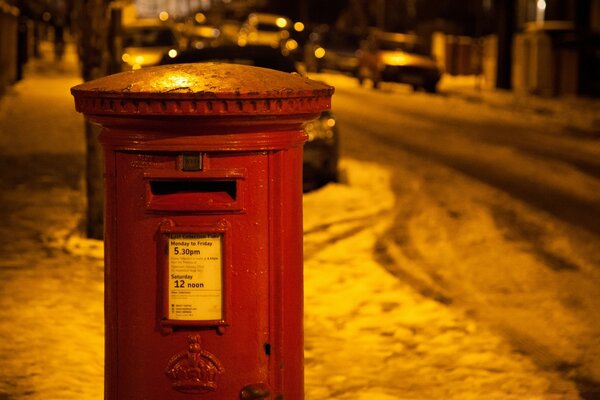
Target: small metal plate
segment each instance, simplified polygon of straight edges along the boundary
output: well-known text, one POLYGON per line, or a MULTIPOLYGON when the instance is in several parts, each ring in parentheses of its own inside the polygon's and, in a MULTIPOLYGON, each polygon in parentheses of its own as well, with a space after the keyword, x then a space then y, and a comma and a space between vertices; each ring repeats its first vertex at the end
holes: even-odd
POLYGON ((202 171, 202 162, 203 158, 202 153, 196 152, 191 152, 187 153, 182 153, 182 171, 202 171))

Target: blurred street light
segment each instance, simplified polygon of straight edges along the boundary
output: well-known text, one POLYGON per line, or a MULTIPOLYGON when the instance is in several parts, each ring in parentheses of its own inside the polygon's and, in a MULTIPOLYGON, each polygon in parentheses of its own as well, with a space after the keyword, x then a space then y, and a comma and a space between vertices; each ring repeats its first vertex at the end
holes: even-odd
POLYGON ((537 10, 536 15, 536 22, 540 23, 544 22, 545 18, 546 2, 545 0, 538 0, 536 6, 537 10))

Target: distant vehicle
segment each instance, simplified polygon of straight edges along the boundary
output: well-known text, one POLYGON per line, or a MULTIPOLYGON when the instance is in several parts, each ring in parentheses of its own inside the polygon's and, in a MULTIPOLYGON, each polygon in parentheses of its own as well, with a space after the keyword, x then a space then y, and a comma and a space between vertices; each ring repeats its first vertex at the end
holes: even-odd
POLYGON ((359 65, 357 77, 361 84, 367 79, 371 80, 374 88, 378 88, 381 81, 397 82, 411 85, 415 90, 422 89, 432 93, 437 91, 437 84, 441 77, 441 72, 432 57, 424 51, 421 41, 416 35, 408 34, 375 31, 362 43, 358 55, 359 65))
POLYGON ((179 48, 178 39, 173 29, 169 26, 165 24, 148 22, 127 26, 123 29, 123 39, 122 43, 123 49, 122 60, 127 69, 137 69, 149 66, 158 65, 165 55, 173 57, 177 55, 179 48))
POLYGON ((359 64, 357 54, 360 43, 360 36, 356 34, 341 31, 331 30, 327 27, 322 27, 311 33, 310 38, 305 48, 305 61, 307 70, 313 72, 320 72, 325 69, 335 70, 355 75, 357 74, 359 64))
POLYGON ((194 18, 188 20, 185 25, 185 32, 184 34, 186 42, 186 48, 202 48, 204 47, 218 44, 221 34, 221 30, 216 26, 210 22, 208 18, 204 13, 199 12, 194 15, 194 18))
MULTIPOLYGON (((310 122, 305 125, 305 130, 308 136, 304 151, 303 170, 304 175, 303 186, 305 191, 313 190, 329 182, 338 181, 339 139, 339 132, 334 115, 330 112, 323 112, 319 119, 310 122)), ((250 45, 244 46, 225 45, 216 47, 208 47, 200 49, 190 49, 183 51, 174 58, 164 56, 160 64, 171 64, 201 62, 215 62, 234 63, 272 69, 290 73, 299 73, 294 60, 289 56, 283 54, 279 48, 273 48, 267 45, 250 45)))
POLYGON ((329 182, 337 182, 339 179, 338 173, 339 151, 339 129, 334 115, 329 110, 321 113, 320 119, 307 123, 304 127, 308 137, 304 150, 303 167, 303 187, 305 192, 318 188, 329 182))
POLYGON ((217 27, 210 25, 201 25, 199 26, 195 26, 191 31, 188 37, 188 47, 198 49, 213 45, 218 45, 219 39, 221 32, 217 27))
POLYGON ((238 38, 238 44, 242 46, 247 45, 263 45, 270 46, 274 48, 285 47, 285 42, 290 36, 290 30, 292 26, 291 20, 286 17, 281 15, 262 13, 251 13, 248 17, 240 30, 238 38))
POLYGON ((225 43, 233 44, 237 43, 240 31, 242 24, 242 22, 235 19, 223 19, 218 22, 218 27, 220 31, 220 40, 225 43))

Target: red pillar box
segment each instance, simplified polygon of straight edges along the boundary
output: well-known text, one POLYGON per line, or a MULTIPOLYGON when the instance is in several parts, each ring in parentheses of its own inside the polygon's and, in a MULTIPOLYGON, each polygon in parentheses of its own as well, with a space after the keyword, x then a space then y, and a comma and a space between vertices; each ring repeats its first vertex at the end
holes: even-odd
POLYGON ((100 139, 105 155, 106 211, 106 299, 106 400, 162 400, 303 399, 303 388, 302 159, 302 145, 306 138, 301 126, 329 108, 333 87, 295 75, 243 65, 209 63, 162 66, 117 74, 79 85, 72 89, 77 110, 103 127, 100 139))

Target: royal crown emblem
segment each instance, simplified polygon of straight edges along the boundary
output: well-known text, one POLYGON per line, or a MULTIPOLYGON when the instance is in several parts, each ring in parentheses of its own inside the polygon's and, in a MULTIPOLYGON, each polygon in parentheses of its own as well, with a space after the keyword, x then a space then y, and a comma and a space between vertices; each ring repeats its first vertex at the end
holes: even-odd
POLYGON ((172 357, 169 362, 166 370, 166 374, 172 381, 172 386, 174 389, 184 393, 201 394, 217 390, 219 376, 225 371, 218 359, 211 353, 202 349, 200 335, 190 335, 188 338, 188 350, 180 353, 172 357))

